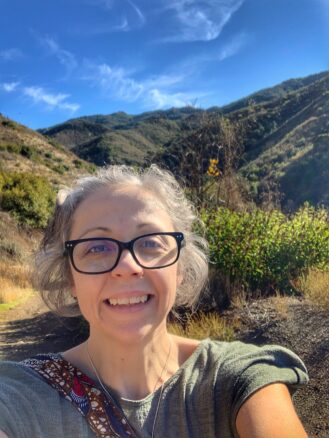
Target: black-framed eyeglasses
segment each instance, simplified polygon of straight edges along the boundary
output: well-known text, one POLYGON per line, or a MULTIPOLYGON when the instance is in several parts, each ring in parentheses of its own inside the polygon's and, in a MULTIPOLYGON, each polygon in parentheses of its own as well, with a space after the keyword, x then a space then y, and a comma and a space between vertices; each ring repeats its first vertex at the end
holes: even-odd
POLYGON ((75 240, 69 240, 64 243, 64 256, 69 256, 72 265, 77 272, 92 275, 97 274, 101 274, 112 271, 117 265, 120 259, 123 250, 129 250, 137 264, 146 269, 158 269, 166 267, 176 263, 179 257, 181 248, 184 246, 184 235, 180 232, 159 232, 139 236, 127 242, 123 242, 115 239, 99 237, 95 238, 87 238, 75 240))

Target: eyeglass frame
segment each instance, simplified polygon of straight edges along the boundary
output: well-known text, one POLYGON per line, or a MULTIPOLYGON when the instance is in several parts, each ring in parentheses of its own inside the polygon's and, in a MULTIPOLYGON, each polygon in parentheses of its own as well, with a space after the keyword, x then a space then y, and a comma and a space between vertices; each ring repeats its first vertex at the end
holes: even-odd
POLYGON ((174 264, 178 261, 180 254, 181 249, 186 245, 184 238, 185 238, 184 234, 180 232, 157 232, 153 233, 150 233, 138 236, 131 240, 126 242, 111 238, 107 237, 84 238, 82 239, 69 240, 64 242, 64 247, 63 256, 68 256, 74 269, 78 272, 87 275, 97 275, 107 273, 113 271, 119 263, 123 250, 128 250, 137 264, 144 269, 161 269, 170 266, 174 264), (82 242, 95 241, 101 241, 105 240, 113 242, 117 244, 119 249, 117 259, 115 263, 111 268, 104 271, 98 272, 86 272, 81 270, 76 267, 74 260, 73 253, 75 246, 82 242), (155 236, 156 235, 166 235, 174 237, 176 241, 177 247, 177 255, 174 261, 166 265, 157 267, 148 267, 141 264, 138 260, 135 254, 133 247, 134 243, 139 239, 143 237, 155 236))

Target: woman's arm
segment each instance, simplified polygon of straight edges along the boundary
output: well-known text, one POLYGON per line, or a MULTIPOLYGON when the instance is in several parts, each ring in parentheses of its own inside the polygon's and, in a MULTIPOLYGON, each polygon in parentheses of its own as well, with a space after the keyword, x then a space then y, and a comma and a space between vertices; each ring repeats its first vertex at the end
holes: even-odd
POLYGON ((307 435, 298 417, 294 408, 288 388, 284 384, 276 383, 267 386, 257 391, 241 406, 236 419, 236 426, 240 438, 307 438, 307 435))
POLYGON ((9 438, 5 433, 0 430, 0 438, 9 438))

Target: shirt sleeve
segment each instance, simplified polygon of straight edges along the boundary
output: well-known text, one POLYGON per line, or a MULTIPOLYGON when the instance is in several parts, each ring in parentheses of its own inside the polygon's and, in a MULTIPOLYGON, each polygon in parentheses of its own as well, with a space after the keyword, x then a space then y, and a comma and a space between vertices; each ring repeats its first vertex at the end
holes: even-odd
POLYGON ((281 383, 286 384, 291 394, 292 394, 300 387, 308 382, 308 375, 307 370, 302 360, 294 353, 286 348, 274 345, 269 345, 261 347, 240 342, 233 342, 230 350, 224 362, 225 373, 229 387, 225 389, 231 393, 230 399, 231 401, 230 418, 231 428, 234 437, 238 437, 236 429, 236 417, 241 406, 254 392, 270 384, 277 383, 281 383))

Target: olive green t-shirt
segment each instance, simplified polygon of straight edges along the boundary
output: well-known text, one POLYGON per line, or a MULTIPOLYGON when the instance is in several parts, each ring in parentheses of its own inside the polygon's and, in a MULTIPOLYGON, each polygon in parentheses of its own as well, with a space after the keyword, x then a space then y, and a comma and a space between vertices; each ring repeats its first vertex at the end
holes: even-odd
MULTIPOLYGON (((239 342, 222 342, 203 340, 190 357, 164 385, 156 422, 155 438, 227 438, 238 437, 235 426, 236 415, 243 402, 255 391, 271 383, 280 382, 287 384, 291 392, 308 381, 307 371, 301 359, 289 350, 278 346, 259 347, 239 342)), ((17 362, 0 362, 0 430, 4 431, 10 438, 83 438, 91 438, 95 436, 84 418, 70 402, 62 397, 52 388, 34 371, 17 362)), ((151 438, 153 424, 160 394, 159 389, 142 400, 118 400, 127 417, 139 437, 151 438)))

